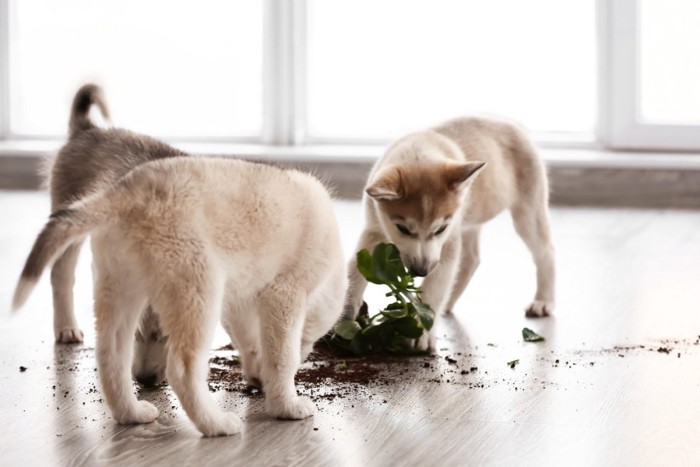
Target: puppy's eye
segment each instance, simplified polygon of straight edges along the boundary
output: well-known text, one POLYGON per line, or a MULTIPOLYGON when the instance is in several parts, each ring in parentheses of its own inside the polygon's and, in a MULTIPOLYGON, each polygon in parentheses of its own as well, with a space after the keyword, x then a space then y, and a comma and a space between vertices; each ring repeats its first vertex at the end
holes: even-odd
POLYGON ((411 236, 412 234, 412 232, 405 226, 400 224, 396 224, 397 229, 404 235, 411 236))
POLYGON ((443 225, 434 232, 434 235, 439 235, 445 231, 447 227, 447 225, 443 225))

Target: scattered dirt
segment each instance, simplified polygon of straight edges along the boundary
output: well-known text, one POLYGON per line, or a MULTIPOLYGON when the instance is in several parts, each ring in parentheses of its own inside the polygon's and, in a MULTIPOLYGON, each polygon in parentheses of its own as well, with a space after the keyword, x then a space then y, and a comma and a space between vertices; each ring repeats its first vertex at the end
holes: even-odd
MULTIPOLYGON (((492 357, 475 347, 476 353, 449 352, 449 347, 442 347, 436 355, 402 356, 390 354, 373 355, 358 357, 319 343, 297 374, 295 380, 300 393, 309 396, 315 401, 339 398, 371 397, 377 387, 400 385, 402 381, 423 381, 427 383, 459 385, 468 389, 486 389, 505 385, 514 390, 546 388, 559 385, 523 370, 518 371, 520 360, 507 361, 507 366, 516 371, 510 376, 505 377, 497 371, 480 370, 474 363, 490 361, 492 357)), ((654 344, 619 345, 608 348, 590 349, 563 353, 555 357, 554 352, 536 357, 536 361, 547 362, 554 368, 594 367, 596 363, 592 357, 612 354, 621 357, 649 352, 660 354, 671 354, 673 350, 700 346, 700 335, 697 339, 685 340, 661 340, 654 344)), ((262 397, 262 391, 248 386, 243 378, 239 361, 232 347, 229 345, 216 350, 217 355, 210 359, 209 387, 212 392, 221 391, 236 392, 247 397, 262 397)), ((502 365, 502 361, 494 360, 494 364, 502 365)), ((676 352, 679 359, 682 353, 676 352)))

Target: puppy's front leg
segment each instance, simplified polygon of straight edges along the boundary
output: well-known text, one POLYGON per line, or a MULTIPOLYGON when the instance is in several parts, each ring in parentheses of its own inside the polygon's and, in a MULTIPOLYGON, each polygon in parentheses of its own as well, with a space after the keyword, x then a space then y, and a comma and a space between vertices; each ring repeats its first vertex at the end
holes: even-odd
POLYGON ((266 409, 273 416, 284 419, 302 419, 314 415, 315 407, 309 398, 297 396, 294 377, 300 363, 302 327, 305 318, 306 296, 297 286, 278 282, 266 288, 260 296, 260 317, 262 344, 262 375, 266 409))
POLYGON ((421 350, 434 351, 436 340, 436 325, 439 317, 443 312, 450 295, 456 277, 461 251, 461 243, 459 235, 453 234, 443 247, 438 265, 434 271, 427 275, 421 286, 423 302, 431 306, 435 313, 435 319, 432 327, 428 333, 424 333, 416 342, 416 349, 421 350))
POLYGON ((377 244, 385 240, 384 236, 380 232, 371 230, 364 230, 359 240, 357 247, 348 264, 348 288, 346 296, 344 311, 344 319, 355 320, 363 302, 363 296, 367 285, 367 281, 358 270, 357 265, 356 253, 363 249, 367 248, 371 251, 377 244))

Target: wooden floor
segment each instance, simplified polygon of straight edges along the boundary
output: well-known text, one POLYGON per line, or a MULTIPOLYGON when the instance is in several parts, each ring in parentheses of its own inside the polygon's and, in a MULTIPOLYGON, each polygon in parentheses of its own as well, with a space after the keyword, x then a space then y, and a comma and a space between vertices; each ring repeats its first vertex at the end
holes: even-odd
MULTIPOLYGON (((553 318, 537 320, 524 318, 523 310, 534 290, 534 270, 526 250, 515 234, 508 217, 501 216, 484 229, 481 266, 452 316, 441 321, 437 355, 376 365, 376 382, 366 385, 328 382, 327 392, 340 394, 339 398, 316 397, 318 412, 313 418, 295 422, 273 420, 264 413, 262 399, 237 391, 212 393, 219 406, 238 411, 247 423, 242 435, 206 440, 193 428, 168 387, 140 394, 160 407, 162 416, 151 425, 126 427, 114 424, 104 403, 95 369, 89 249, 80 258, 75 304, 87 339, 83 345, 58 347, 53 344, 50 287, 46 276, 22 312, 10 318, 8 311, 12 290, 29 248, 48 211, 48 198, 44 192, 0 192, 0 281, 0 362, 0 465, 331 465, 335 466, 428 465, 700 465, 700 212, 555 208, 551 213, 558 258, 558 307, 553 318), (522 343, 521 330, 525 325, 547 337, 544 343, 522 343), (518 359, 512 370, 506 363, 518 359)), ((347 256, 352 252, 362 219, 359 202, 337 203, 347 256)), ((374 304, 383 292, 372 288, 369 302, 374 304)), ((226 343, 224 335, 218 334, 214 348, 226 343)))

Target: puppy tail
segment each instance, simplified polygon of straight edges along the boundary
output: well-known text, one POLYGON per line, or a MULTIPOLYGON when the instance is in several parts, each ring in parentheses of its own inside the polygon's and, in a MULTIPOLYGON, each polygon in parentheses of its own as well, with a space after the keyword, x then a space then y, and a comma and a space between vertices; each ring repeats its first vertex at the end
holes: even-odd
POLYGON ((69 136, 72 137, 79 132, 97 127, 89 118, 89 112, 93 104, 99 108, 102 115, 105 120, 110 120, 109 112, 106 103, 102 89, 98 85, 89 83, 82 86, 77 92, 73 100, 69 123, 69 136))
POLYGON ((68 246, 84 237, 96 228, 113 221, 116 217, 111 211, 109 201, 103 194, 99 194, 77 203, 67 209, 59 210, 53 213, 37 238, 27 259, 14 293, 12 308, 13 312, 23 306, 41 276, 44 269, 55 261, 65 250, 68 246))

